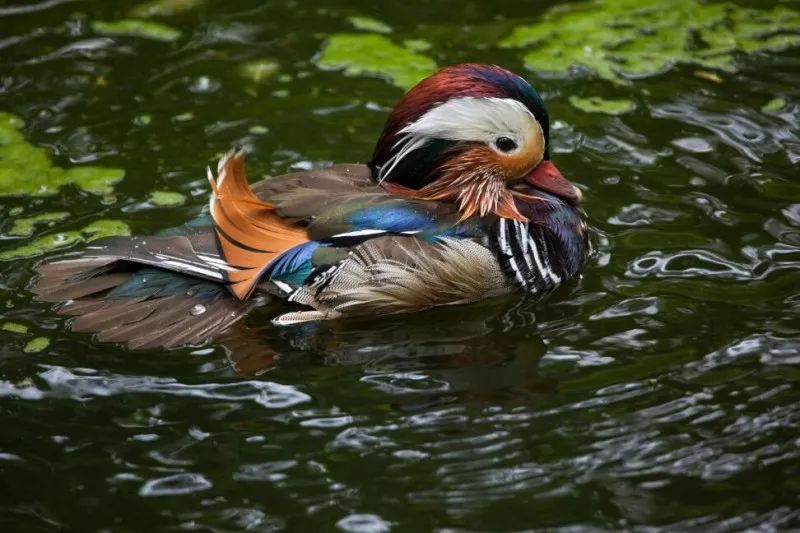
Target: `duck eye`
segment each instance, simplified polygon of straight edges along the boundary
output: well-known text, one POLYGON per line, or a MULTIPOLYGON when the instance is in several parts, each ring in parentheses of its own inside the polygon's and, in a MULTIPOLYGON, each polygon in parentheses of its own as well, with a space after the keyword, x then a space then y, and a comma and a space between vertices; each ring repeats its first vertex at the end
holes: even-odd
POLYGON ((504 136, 502 137, 498 137, 495 141, 495 146, 502 152, 507 153, 512 151, 517 148, 517 143, 510 138, 504 136))

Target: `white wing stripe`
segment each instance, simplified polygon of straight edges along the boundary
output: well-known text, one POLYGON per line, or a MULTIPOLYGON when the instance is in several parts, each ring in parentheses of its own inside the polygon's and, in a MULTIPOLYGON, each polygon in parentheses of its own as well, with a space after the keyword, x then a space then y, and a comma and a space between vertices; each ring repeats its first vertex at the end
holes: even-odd
POLYGON ((527 287, 527 284, 521 273, 508 242, 507 231, 507 225, 508 221, 505 219, 500 220, 500 230, 498 242, 502 252, 508 255, 509 265, 513 271, 515 280, 523 287, 527 287))

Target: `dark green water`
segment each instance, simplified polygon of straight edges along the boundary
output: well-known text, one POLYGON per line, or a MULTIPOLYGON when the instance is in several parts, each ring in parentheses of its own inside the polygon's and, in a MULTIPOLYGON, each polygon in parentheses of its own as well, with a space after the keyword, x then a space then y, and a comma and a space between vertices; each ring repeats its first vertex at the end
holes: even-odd
POLYGON ((123 18, 133 1, 0 1, 0 110, 22 117, 27 141, 46 148, 60 167, 89 165, 123 168, 126 175, 109 196, 91 194, 69 184, 50 197, 0 197, 0 252, 102 219, 122 220, 137 234, 177 224, 199 213, 207 201, 204 167, 235 144, 249 148, 250 177, 367 158, 386 114, 402 92, 384 80, 320 70, 313 60, 330 32, 353 31, 346 17, 367 14, 394 27, 390 40, 426 38, 434 47, 424 53, 441 65, 468 60, 497 63, 524 74, 542 91, 554 122, 554 161, 584 192, 595 249, 581 285, 537 306, 510 299, 392 319, 327 324, 317 329, 271 327, 269 310, 260 310, 229 347, 254 346, 256 355, 240 363, 249 372, 275 365, 258 377, 236 375, 220 346, 136 352, 71 333, 48 306, 32 302, 28 286, 36 263, 63 250, 0 261, 0 322, 28 328, 26 333, 0 330, 0 531, 321 530, 373 531, 582 529, 765 530, 800 528, 800 110, 800 48, 736 56, 738 73, 715 72, 717 80, 686 64, 624 86, 577 71, 565 78, 525 71, 521 51, 494 46, 518 23, 532 23, 551 3, 432 1, 382 6, 374 2, 212 2, 159 20, 183 32, 175 42, 95 34, 88 22, 123 18), (637 108, 620 116, 586 113, 569 104, 570 95, 630 99, 637 108), (265 56, 280 64, 278 76, 256 84, 239 75, 240 64, 265 56), (64 211, 70 215, 25 237, 9 235, 15 219, 64 211), (148 199, 153 190, 180 192, 185 204, 160 208, 148 199), (50 342, 37 352, 28 343, 39 336, 50 342))

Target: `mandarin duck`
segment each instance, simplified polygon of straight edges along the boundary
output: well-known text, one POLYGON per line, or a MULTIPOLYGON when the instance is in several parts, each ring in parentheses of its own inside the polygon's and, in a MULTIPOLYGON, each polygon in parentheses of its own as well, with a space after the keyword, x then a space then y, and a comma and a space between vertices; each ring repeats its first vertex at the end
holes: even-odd
POLYGON ((244 152, 231 152, 218 162, 216 177, 208 170, 211 192, 208 213, 181 226, 149 236, 111 237, 92 242, 79 256, 42 264, 34 290, 39 301, 62 302, 58 312, 72 317, 72 330, 96 333, 98 340, 125 343, 131 348, 166 347, 200 343, 216 337, 253 308, 280 297, 296 306, 275 316, 274 324, 285 325, 355 316, 392 314, 473 301, 519 291, 543 296, 579 273, 587 256, 588 243, 580 191, 568 182, 550 160, 549 118, 541 97, 526 80, 498 66, 464 64, 443 68, 414 86, 391 111, 368 164, 345 164, 269 178, 249 185, 244 170, 244 152))

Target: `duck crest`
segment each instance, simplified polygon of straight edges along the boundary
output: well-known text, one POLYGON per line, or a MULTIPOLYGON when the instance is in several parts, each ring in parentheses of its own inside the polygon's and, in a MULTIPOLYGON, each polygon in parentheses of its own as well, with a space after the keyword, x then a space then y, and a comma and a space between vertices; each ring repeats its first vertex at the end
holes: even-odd
MULTIPOLYGON (((440 176, 444 162, 458 153, 459 141, 439 138, 427 139, 414 147, 408 144, 405 130, 435 108, 448 102, 460 99, 505 99, 520 102, 540 124, 545 142, 549 137, 549 119, 542 99, 529 83, 522 78, 498 66, 474 64, 463 64, 444 68, 419 83, 406 94, 390 113, 368 164, 376 181, 388 180, 413 189, 419 189, 434 181, 440 176)), ((549 148, 544 145, 544 158, 549 159, 549 148)))

